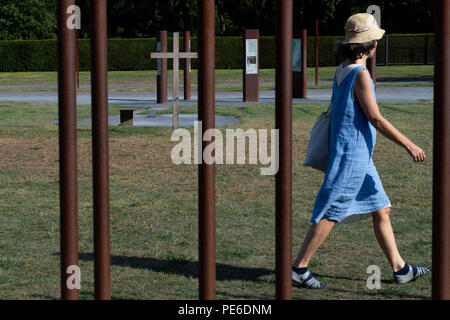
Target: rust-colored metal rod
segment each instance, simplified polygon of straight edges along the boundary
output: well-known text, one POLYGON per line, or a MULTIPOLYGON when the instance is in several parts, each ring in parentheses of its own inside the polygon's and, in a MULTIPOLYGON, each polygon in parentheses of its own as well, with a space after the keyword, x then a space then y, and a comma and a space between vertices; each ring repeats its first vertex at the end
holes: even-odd
POLYGON ((75 29, 76 39, 76 62, 77 76, 76 74, 77 80, 77 87, 79 90, 80 86, 79 71, 79 48, 78 33, 78 29, 75 29))
POLYGON ((318 51, 319 35, 319 22, 316 18, 315 38, 315 85, 318 85, 319 79, 319 55, 318 51))
POLYGON ((108 130, 108 83, 107 20, 107 0, 96 0, 91 2, 92 6, 91 65, 92 122, 93 154, 93 178, 94 212, 94 267, 95 299, 109 300, 111 296, 110 291, 110 234, 109 225, 110 221, 109 208, 109 165, 108 130))
POLYGON ((57 7, 58 25, 58 90, 59 134, 60 180, 60 248, 61 252, 60 256, 61 260, 61 299, 66 300, 75 300, 79 299, 79 289, 70 289, 67 285, 67 281, 70 274, 67 273, 69 266, 78 266, 78 241, 77 186, 77 143, 76 120, 76 77, 75 72, 76 68, 75 63, 75 30, 71 30, 66 26, 67 12, 67 8, 75 4, 75 0, 60 0, 57 7))
POLYGON ((259 29, 247 29, 244 31, 243 44, 244 51, 243 54, 243 102, 255 102, 259 101, 259 39, 259 29), (255 74, 249 74, 247 68, 247 40, 256 40, 258 44, 257 47, 257 55, 256 60, 257 66, 257 70, 255 74))
MULTIPOLYGON (((303 61, 303 60, 301 56, 302 55, 302 51, 301 48, 298 57, 293 56, 293 60, 296 61, 300 58, 299 65, 293 65, 293 76, 292 80, 293 84, 293 98, 304 98, 303 93, 302 83, 303 81, 302 69, 301 65, 303 61)), ((293 35, 294 41, 300 41, 300 49, 302 45, 302 30, 296 29, 293 31, 293 35)), ((297 54, 297 52, 294 53, 297 54)))
MULTIPOLYGON (((191 60, 192 59, 189 58, 185 59, 184 70, 184 100, 191 100, 191 60)), ((190 31, 185 31, 184 34, 184 51, 187 52, 191 52, 190 39, 191 38, 190 31)))
POLYGON ((302 49, 301 58, 302 59, 301 66, 301 94, 301 98, 306 99, 307 97, 307 31, 306 29, 302 29, 301 40, 302 44, 301 51, 302 49))
MULTIPOLYGON (((159 59, 157 62, 158 66, 157 71, 157 103, 160 104, 167 103, 168 101, 168 60, 166 59, 159 59)), ((157 40, 159 48, 156 49, 161 52, 167 52, 168 48, 167 31, 159 31, 157 35, 157 40)))
POLYGON ((435 0, 435 44, 434 103, 434 136, 433 159, 433 220, 432 243, 432 298, 442 300, 450 300, 450 0, 435 0))
POLYGON ((293 0, 277 0, 276 5, 277 28, 276 35, 276 127, 279 131, 279 169, 275 179, 276 189, 276 299, 292 299, 292 225, 292 49, 293 27, 293 0))
MULTIPOLYGON (((215 252, 216 248, 215 223, 215 164, 208 165, 202 162, 198 167, 199 201, 199 298, 202 300, 214 300, 216 297, 216 267, 215 252)), ((199 22, 199 62, 198 117, 202 124, 202 130, 199 134, 201 138, 206 130, 215 128, 215 4, 214 0, 198 0, 199 22)), ((200 142, 202 152, 210 142, 200 142)))

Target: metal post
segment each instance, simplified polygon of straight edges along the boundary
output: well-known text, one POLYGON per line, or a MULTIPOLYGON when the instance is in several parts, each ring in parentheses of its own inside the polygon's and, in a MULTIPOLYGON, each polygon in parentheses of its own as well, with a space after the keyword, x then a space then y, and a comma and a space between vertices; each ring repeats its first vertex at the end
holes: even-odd
MULTIPOLYGON (((200 300, 212 300, 216 298, 216 272, 215 249, 216 238, 215 235, 215 164, 208 165, 202 162, 199 166, 198 174, 199 192, 199 293, 200 300)), ((206 130, 215 128, 215 0, 198 0, 199 24, 199 62, 198 117, 202 124, 201 138, 206 130)), ((198 145, 202 145, 202 155, 204 150, 210 142, 202 142, 198 145)))
POLYGON ((302 61, 301 66, 301 73, 302 75, 300 83, 301 89, 301 98, 306 99, 307 97, 307 31, 308 30, 304 29, 302 31, 302 35, 301 39, 302 43, 302 46, 301 51, 302 49, 301 57, 302 61))
POLYGON ((389 64, 389 36, 387 35, 385 35, 385 65, 388 66, 389 64))
POLYGON ((319 82, 319 56, 318 52, 319 34, 319 22, 316 18, 316 22, 315 47, 315 85, 317 86, 319 82))
POLYGON ((179 118, 178 114, 179 98, 179 33, 174 31, 173 36, 173 51, 174 55, 173 60, 173 95, 172 99, 173 101, 172 105, 173 111, 173 130, 176 130, 178 128, 179 118))
POLYGON ((75 73, 76 68, 75 49, 76 44, 75 35, 75 30, 71 30, 66 26, 67 12, 68 7, 75 4, 75 0, 60 0, 57 7, 58 13, 58 88, 59 132, 60 182, 60 248, 61 252, 60 256, 61 260, 61 299, 66 300, 74 300, 79 299, 79 289, 70 289, 67 285, 67 281, 70 274, 67 273, 69 266, 78 266, 78 248, 77 179, 77 159, 76 104, 76 77, 75 73))
POLYGON ((133 122, 134 110, 132 109, 124 109, 120 110, 120 125, 123 126, 133 126, 133 122))
MULTIPOLYGON (((158 67, 157 68, 157 103, 159 104, 168 103, 167 92, 167 78, 168 80, 167 67, 168 63, 167 59, 158 59, 157 62, 158 67)), ((167 52, 167 31, 159 31, 157 35, 157 52, 167 52)))
POLYGON ((244 50, 244 60, 243 67, 244 65, 243 80, 243 102, 257 102, 259 99, 259 33, 259 29, 246 29, 244 33, 244 42, 243 46, 244 50))
POLYGON ((92 124, 93 152, 93 187, 94 209, 94 265, 95 299, 110 300, 110 244, 109 221, 109 165, 108 130, 108 64, 107 60, 108 56, 107 43, 107 0, 97 0, 91 2, 92 6, 91 66, 92 124))
POLYGON ((279 131, 279 139, 280 143, 279 152, 279 169, 276 175, 276 299, 292 299, 292 229, 292 118, 292 72, 293 4, 293 0, 277 0, 276 5, 277 26, 276 37, 276 127, 279 131))
POLYGON ((302 70, 302 61, 303 63, 302 54, 303 52, 301 48, 303 44, 302 39, 302 31, 297 29, 293 31, 293 52, 292 56, 293 62, 292 61, 293 79, 292 81, 293 85, 293 98, 303 98, 303 90, 302 85, 303 79, 302 70))
MULTIPOLYGON (((184 100, 191 100, 191 60, 192 59, 188 58, 185 60, 184 69, 184 100)), ((185 31, 184 36, 184 51, 187 52, 191 52, 191 50, 190 31, 185 31)))
POLYGON ((80 86, 79 71, 79 48, 78 33, 78 29, 75 29, 76 39, 76 60, 77 78, 77 87, 79 90, 80 86))
POLYGON ((435 52, 434 95, 434 136, 433 159, 433 223, 432 246, 432 299, 450 300, 450 0, 435 0, 435 44, 436 48, 435 52))
POLYGON ((293 72, 293 91, 292 93, 294 98, 298 98, 305 99, 307 96, 307 29, 301 30, 294 30, 293 35, 295 46, 300 46, 300 51, 294 50, 293 54, 298 55, 293 58, 293 64, 292 68, 293 72))

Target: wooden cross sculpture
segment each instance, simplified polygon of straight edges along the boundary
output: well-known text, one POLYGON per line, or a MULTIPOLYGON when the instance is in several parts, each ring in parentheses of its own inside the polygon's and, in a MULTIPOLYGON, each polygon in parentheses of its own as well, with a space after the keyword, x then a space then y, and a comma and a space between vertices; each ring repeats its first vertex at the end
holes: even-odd
POLYGON ((173 36, 173 52, 161 52, 151 53, 151 58, 158 59, 173 59, 173 128, 174 130, 178 128, 178 116, 179 94, 179 59, 188 59, 197 58, 198 54, 195 52, 179 52, 179 33, 174 31, 173 36))

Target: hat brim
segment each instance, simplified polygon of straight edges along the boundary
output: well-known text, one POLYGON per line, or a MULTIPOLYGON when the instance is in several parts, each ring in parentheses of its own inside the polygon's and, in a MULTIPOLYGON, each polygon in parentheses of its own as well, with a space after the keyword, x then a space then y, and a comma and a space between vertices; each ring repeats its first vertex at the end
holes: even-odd
POLYGON ((379 28, 375 28, 364 32, 357 33, 353 32, 346 32, 346 36, 345 39, 340 43, 345 44, 351 43, 354 44, 358 44, 370 42, 374 40, 380 40, 383 36, 385 34, 385 30, 379 28))

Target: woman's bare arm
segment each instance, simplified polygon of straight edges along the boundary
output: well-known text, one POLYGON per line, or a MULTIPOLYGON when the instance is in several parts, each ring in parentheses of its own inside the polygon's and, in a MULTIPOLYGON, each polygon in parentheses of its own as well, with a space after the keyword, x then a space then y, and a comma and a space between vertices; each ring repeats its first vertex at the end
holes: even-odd
POLYGON ((372 87, 370 75, 366 69, 360 71, 355 83, 354 90, 355 95, 363 111, 370 122, 379 132, 392 141, 405 148, 406 150, 412 157, 415 162, 422 162, 425 160, 426 156, 423 150, 410 141, 407 137, 402 134, 388 121, 382 116, 372 91, 372 87))

